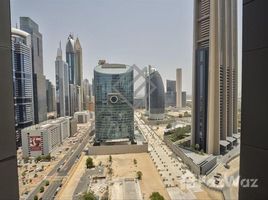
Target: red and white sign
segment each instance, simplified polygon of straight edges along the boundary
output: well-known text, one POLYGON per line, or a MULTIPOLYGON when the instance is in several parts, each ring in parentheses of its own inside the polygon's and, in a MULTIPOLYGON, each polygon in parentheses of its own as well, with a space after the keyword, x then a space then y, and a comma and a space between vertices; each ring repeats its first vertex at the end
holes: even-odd
POLYGON ((41 149, 41 136, 30 136, 30 150, 33 151, 41 151, 42 147, 41 149))

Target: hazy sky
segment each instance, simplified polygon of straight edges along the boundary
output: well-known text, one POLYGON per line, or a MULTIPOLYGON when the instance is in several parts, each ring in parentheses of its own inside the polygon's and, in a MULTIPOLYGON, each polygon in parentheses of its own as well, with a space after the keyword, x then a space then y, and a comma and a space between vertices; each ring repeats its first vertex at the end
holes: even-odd
MULTIPOLYGON (((88 78, 91 82, 93 75, 93 69, 97 64, 99 59, 104 59, 110 63, 122 63, 131 65, 135 64, 140 67, 151 65, 157 68, 161 74, 164 82, 168 79, 175 79, 175 69, 179 67, 183 69, 183 90, 191 92, 192 67, 193 17, 193 0, 11 0, 12 24, 14 27, 19 21, 19 16, 28 16, 38 23, 40 31, 43 35, 44 71, 46 77, 55 83, 55 61, 57 49, 61 40, 65 53, 65 46, 69 32, 79 37, 83 50, 84 78, 88 78)), ((239 51, 241 50, 241 0, 239 0, 239 51)), ((241 65, 241 55, 239 52, 239 66, 241 65)))

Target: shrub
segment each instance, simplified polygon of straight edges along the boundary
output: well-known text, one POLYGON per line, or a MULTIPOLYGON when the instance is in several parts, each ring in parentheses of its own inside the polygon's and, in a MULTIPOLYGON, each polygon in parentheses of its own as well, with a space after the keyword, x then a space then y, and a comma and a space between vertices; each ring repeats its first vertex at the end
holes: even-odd
POLYGON ((150 197, 150 200, 165 200, 163 196, 159 194, 161 193, 157 192, 154 192, 150 195, 149 199, 150 197))
POLYGON ((44 191, 44 187, 42 187, 44 186, 40 187, 40 193, 43 193, 44 191))
POLYGON ((45 186, 48 186, 50 184, 48 180, 45 181, 45 186))
POLYGON ((140 180, 142 179, 142 175, 143 175, 141 171, 138 171, 137 174, 137 179, 140 180))
POLYGON ((88 157, 86 161, 86 166, 89 170, 89 168, 93 168, 94 167, 93 160, 91 157, 88 157))

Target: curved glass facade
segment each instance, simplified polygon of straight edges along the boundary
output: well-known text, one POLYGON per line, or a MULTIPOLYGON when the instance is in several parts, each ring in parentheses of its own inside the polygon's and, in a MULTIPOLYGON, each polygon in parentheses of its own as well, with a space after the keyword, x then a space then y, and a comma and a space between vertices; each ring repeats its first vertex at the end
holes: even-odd
POLYGON ((94 71, 94 79, 95 101, 95 122, 96 138, 96 142, 103 142, 107 140, 124 139, 128 138, 129 140, 133 141, 134 137, 134 125, 133 94, 134 90, 133 85, 133 71, 132 67, 124 65, 117 65, 105 64, 96 67, 94 71))
POLYGON ((158 71, 152 71, 149 76, 150 77, 147 77, 146 91, 148 95, 147 100, 147 109, 149 113, 149 118, 152 119, 162 119, 164 118, 165 108, 165 96, 164 85, 161 77, 158 71), (149 87, 150 85, 150 89, 149 87))

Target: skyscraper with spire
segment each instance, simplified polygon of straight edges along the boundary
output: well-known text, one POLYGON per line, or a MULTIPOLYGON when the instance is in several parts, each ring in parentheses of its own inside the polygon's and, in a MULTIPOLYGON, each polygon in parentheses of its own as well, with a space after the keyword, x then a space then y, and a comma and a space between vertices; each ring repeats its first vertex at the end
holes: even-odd
POLYGON ((67 41, 66 48, 66 62, 68 63, 69 73, 69 82, 70 108, 70 115, 73 115, 75 111, 76 112, 82 110, 82 99, 83 99, 81 86, 82 87, 83 74, 82 57, 82 49, 78 37, 75 42, 73 35, 69 34, 67 41))
POLYGON ((57 51, 57 55, 55 63, 56 81, 56 106, 57 116, 60 117, 65 116, 69 116, 70 114, 70 106, 69 87, 69 75, 68 64, 62 60, 62 55, 61 42, 57 51))

